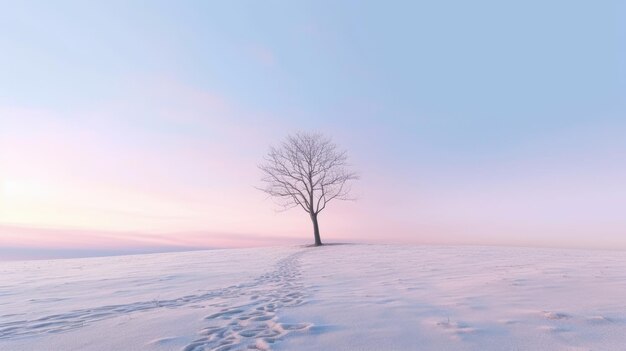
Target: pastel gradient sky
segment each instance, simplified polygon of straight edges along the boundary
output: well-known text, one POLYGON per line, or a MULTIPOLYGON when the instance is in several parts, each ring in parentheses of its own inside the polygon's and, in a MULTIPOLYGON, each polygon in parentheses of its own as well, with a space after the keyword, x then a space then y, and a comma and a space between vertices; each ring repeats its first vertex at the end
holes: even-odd
POLYGON ((355 187, 358 202, 333 203, 319 219, 324 240, 431 244, 516 245, 626 249, 626 7, 622 1, 436 1, 378 2, 318 1, 13 1, 0 4, 0 256, 54 256, 54 252, 117 252, 308 243, 312 240, 309 218, 298 210, 282 213, 256 189, 260 175, 256 167, 269 146, 293 131, 306 130, 325 132, 347 150, 362 179, 355 187))

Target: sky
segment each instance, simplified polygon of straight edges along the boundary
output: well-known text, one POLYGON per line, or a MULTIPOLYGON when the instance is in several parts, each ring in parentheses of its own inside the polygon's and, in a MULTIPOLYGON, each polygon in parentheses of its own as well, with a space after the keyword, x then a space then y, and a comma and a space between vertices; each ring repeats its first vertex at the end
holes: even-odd
POLYGON ((320 216, 321 239, 328 242, 533 246, 612 249, 626 249, 626 7, 621 1, 394 1, 390 2, 344 1, 26 1, 0 1, 0 257, 61 257, 82 254, 163 251, 179 249, 303 244, 312 242, 312 226, 306 213, 296 209, 284 213, 258 189, 261 175, 257 167, 270 147, 295 131, 317 131, 329 136, 349 153, 351 166, 362 176, 353 189, 358 201, 332 203, 320 216))

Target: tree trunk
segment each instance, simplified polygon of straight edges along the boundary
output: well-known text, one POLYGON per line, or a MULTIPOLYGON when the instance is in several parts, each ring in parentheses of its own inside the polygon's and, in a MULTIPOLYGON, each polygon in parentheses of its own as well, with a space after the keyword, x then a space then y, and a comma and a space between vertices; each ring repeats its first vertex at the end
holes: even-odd
POLYGON ((320 237, 319 231, 319 227, 317 218, 317 214, 311 214, 311 219, 313 223, 314 233, 315 242, 315 246, 321 246, 322 244, 320 237))

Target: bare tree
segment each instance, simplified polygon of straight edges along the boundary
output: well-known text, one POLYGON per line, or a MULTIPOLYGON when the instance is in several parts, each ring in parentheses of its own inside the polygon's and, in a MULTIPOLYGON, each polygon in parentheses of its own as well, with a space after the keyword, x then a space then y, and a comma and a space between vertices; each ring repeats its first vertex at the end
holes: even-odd
POLYGON ((316 246, 322 245, 319 232, 318 215, 333 199, 349 200, 350 185, 351 181, 358 179, 358 175, 348 169, 346 151, 338 150, 337 146, 329 138, 317 133, 297 133, 287 137, 279 147, 271 147, 264 161, 259 167, 263 174, 262 180, 264 187, 258 188, 275 198, 284 210, 299 206, 310 215, 313 225, 315 242, 316 246))

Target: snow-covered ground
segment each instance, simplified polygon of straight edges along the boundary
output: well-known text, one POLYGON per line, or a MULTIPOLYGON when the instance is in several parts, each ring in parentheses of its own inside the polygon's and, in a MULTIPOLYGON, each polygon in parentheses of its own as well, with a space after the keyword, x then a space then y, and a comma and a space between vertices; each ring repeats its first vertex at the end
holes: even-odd
POLYGON ((518 248, 355 245, 333 245, 317 248, 290 247, 225 250, 47 261, 0 262, 0 350, 302 350, 626 350, 626 252, 518 248))

